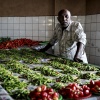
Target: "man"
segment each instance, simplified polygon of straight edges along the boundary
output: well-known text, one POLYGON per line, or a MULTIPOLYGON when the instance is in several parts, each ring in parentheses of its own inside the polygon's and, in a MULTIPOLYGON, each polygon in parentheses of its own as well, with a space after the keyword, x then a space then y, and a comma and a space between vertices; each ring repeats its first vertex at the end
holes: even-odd
POLYGON ((67 9, 63 9, 59 11, 58 14, 58 19, 59 23, 57 24, 55 28, 53 37, 52 37, 47 45, 42 49, 39 50, 43 52, 45 52, 46 51, 56 43, 60 44, 59 45, 59 51, 60 55, 67 58, 68 59, 72 60, 76 62, 79 62, 88 63, 85 51, 84 50, 86 43, 86 34, 85 34, 83 29, 80 23, 75 21, 72 21, 71 19, 71 15, 70 11, 67 10, 67 9))

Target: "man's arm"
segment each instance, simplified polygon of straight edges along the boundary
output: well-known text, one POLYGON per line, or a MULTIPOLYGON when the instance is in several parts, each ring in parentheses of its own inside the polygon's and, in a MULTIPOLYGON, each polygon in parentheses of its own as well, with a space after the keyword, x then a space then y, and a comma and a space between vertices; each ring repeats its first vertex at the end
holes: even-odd
POLYGON ((44 52, 48 50, 49 48, 53 46, 53 44, 52 46, 49 42, 45 47, 39 50, 40 52, 44 52))
POLYGON ((81 57, 84 50, 84 44, 80 42, 77 43, 77 48, 76 53, 74 57, 74 61, 77 62, 84 62, 79 58, 81 57))
POLYGON ((43 48, 38 51, 45 52, 46 51, 51 47, 58 41, 57 36, 58 33, 57 30, 59 26, 58 23, 55 28, 54 33, 48 44, 43 48))
POLYGON ((86 34, 84 32, 82 25, 80 23, 76 23, 76 27, 75 34, 76 32, 76 37, 77 41, 76 39, 77 43, 77 48, 76 53, 73 60, 79 62, 84 62, 79 58, 81 58, 83 54, 81 53, 84 53, 84 49, 87 41, 86 40, 86 34))

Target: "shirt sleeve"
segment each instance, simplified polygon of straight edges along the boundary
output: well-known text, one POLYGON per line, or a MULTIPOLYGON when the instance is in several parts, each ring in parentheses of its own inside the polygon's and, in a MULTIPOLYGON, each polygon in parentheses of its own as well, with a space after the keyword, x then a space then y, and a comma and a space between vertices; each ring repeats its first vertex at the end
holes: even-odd
POLYGON ((86 34, 85 34, 81 24, 79 23, 77 23, 75 32, 77 37, 77 42, 80 42, 84 44, 85 46, 87 41, 86 38, 86 34))
POLYGON ((58 27, 60 25, 57 24, 54 30, 54 33, 52 37, 49 42, 52 46, 53 45, 58 42, 57 35, 58 31, 57 33, 58 27))

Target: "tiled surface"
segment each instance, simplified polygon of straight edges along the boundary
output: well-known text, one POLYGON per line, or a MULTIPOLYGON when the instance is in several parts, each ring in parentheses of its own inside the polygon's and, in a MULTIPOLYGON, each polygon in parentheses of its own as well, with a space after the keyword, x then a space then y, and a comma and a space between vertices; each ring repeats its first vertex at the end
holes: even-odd
POLYGON ((81 18, 78 18, 78 16, 72 16, 71 19, 75 21, 78 21, 76 20, 81 21, 81 18))
POLYGON ((90 55, 90 47, 87 46, 85 49, 87 54, 90 55))
POLYGON ((99 40, 100 38, 100 31, 97 31, 96 34, 96 39, 99 40))
POLYGON ((77 22, 78 20, 81 24, 85 23, 85 16, 77 16, 77 22))
MULTIPOLYGON (((23 38, 27 38, 35 40, 44 41, 49 41, 52 36, 54 28, 54 26, 55 26, 57 22, 58 24, 57 16, 34 16, 36 17, 32 16, 34 17, 0 17, 0 37, 4 37, 8 36, 12 38, 11 39, 23 38)), ((79 16, 72 16, 72 20, 81 22, 82 25, 86 34, 87 38, 86 52, 87 54, 89 63, 98 64, 100 65, 100 62, 98 61, 94 61, 94 59, 96 59, 100 57, 100 51, 99 53, 100 49, 100 14, 94 14, 96 15, 79 16)))
POLYGON ((97 20, 96 16, 97 17, 96 15, 91 15, 91 22, 96 22, 97 20))
POLYGON ((89 63, 96 64, 96 65, 100 65, 100 60, 97 59, 100 59, 100 14, 95 14, 97 15, 87 15, 85 21, 86 25, 85 23, 85 32, 87 32, 88 36, 87 34, 87 39, 89 39, 90 45, 89 44, 88 42, 86 49, 87 47, 86 52, 88 52, 89 63), (90 39, 89 37, 90 35, 90 39), (91 34, 88 34, 89 33, 91 34))
POLYGON ((99 47, 97 48, 96 49, 96 56, 100 56, 100 47, 99 47))
POLYGON ((90 43, 90 47, 96 47, 96 40, 95 39, 91 39, 90 43))
POLYGON ((89 58, 91 64, 95 64, 95 56, 90 56, 90 60, 89 58))
POLYGON ((95 31, 96 32, 91 32, 90 37, 90 39, 96 39, 97 32, 95 31))
POLYGON ((97 14, 97 22, 100 22, 100 14, 97 14))
POLYGON ((42 23, 44 24, 39 24, 39 29, 40 31, 45 30, 46 30, 46 24, 42 23))
POLYGON ((37 40, 41 40, 46 41, 44 40, 48 41, 51 37, 51 36, 53 33, 53 26, 54 16, 42 16, 38 17, 38 16, 36 17, 0 17, 0 37, 6 37, 8 36, 12 38, 12 39, 21 38, 29 38, 37 40), (49 32, 50 34, 50 35, 48 34, 49 32))
POLYGON ((94 31, 96 31, 96 23, 91 23, 91 29, 92 33, 94 31))
POLYGON ((85 15, 85 23, 90 23, 91 21, 91 15, 87 15, 86 17, 85 15))
POLYGON ((87 39, 87 41, 90 39, 91 33, 92 32, 86 31, 85 31, 87 39))
POLYGON ((93 56, 94 55, 95 57, 96 53, 96 48, 92 48, 91 46, 90 50, 90 54, 93 56))
POLYGON ((100 56, 95 56, 95 63, 96 65, 100 65, 100 56))
POLYGON ((100 48, 100 40, 98 40, 100 39, 96 40, 96 47, 100 48))
POLYGON ((90 23, 86 23, 85 26, 85 31, 90 32, 91 28, 91 24, 90 23))
POLYGON ((100 31, 100 22, 98 22, 97 25, 97 31, 100 31))
POLYGON ((91 42, 90 39, 87 38, 87 42, 86 46, 89 47, 90 47, 91 42))

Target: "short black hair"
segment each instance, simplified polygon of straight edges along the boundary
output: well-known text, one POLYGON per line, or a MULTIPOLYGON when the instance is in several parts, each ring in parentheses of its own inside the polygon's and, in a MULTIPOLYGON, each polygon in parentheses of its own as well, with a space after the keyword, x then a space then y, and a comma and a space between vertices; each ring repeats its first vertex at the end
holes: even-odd
POLYGON ((64 9, 63 9, 58 12, 58 16, 59 16, 66 10, 64 9))
POLYGON ((63 9, 58 12, 58 16, 60 16, 63 12, 67 11, 70 15, 71 17, 71 15, 70 11, 66 9, 63 9))

